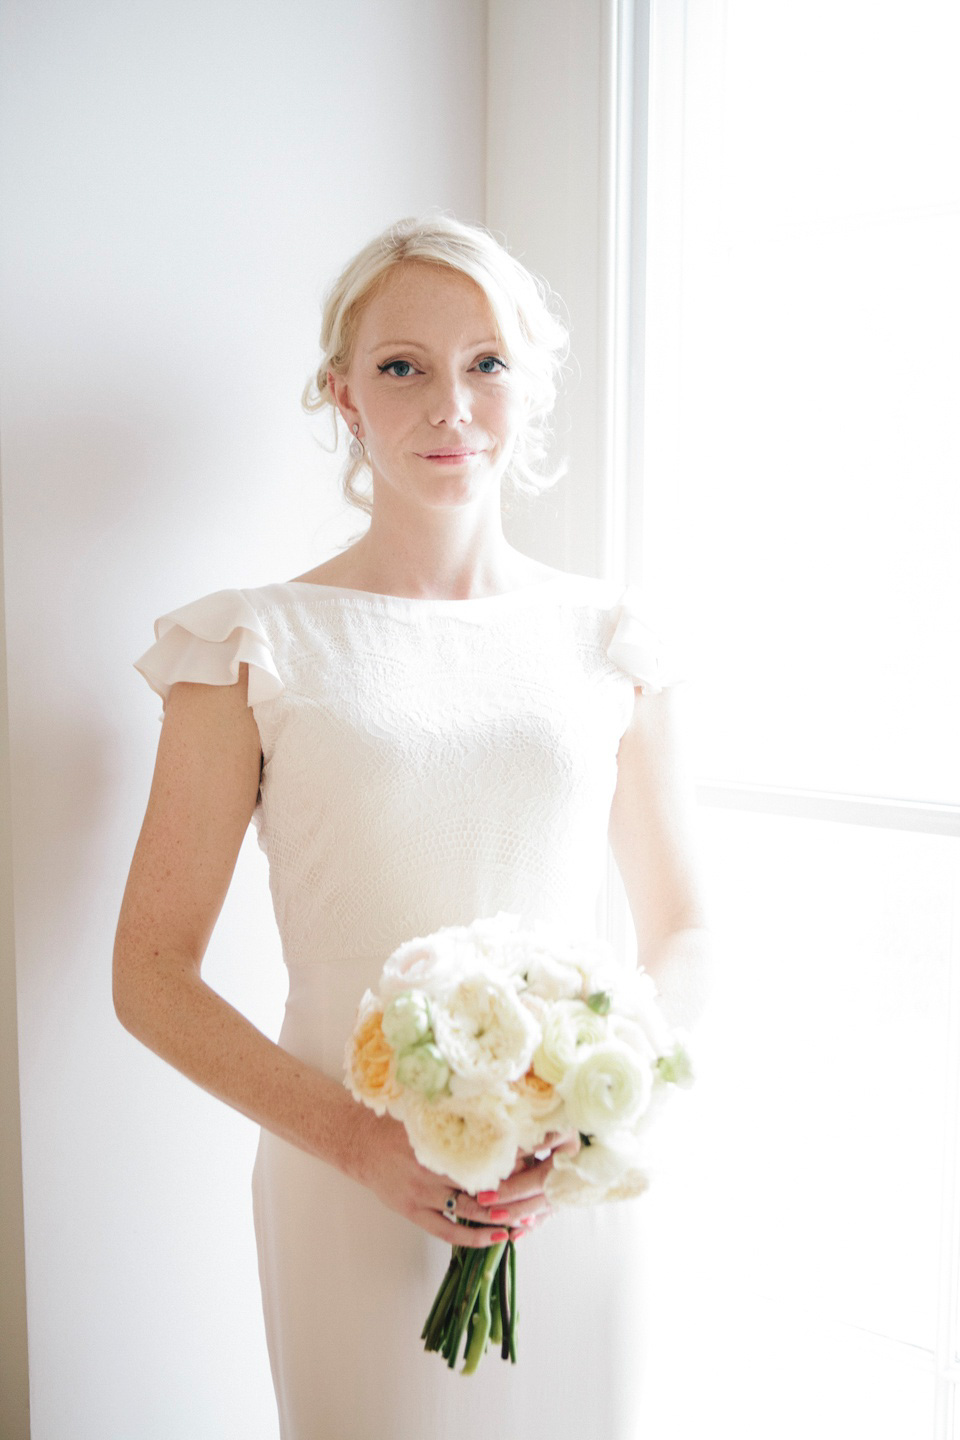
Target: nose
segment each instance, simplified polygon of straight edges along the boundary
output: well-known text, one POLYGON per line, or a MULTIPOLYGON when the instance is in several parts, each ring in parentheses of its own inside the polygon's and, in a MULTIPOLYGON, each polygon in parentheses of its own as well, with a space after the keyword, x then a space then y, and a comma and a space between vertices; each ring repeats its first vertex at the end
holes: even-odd
POLYGON ((431 388, 430 401, 430 417, 433 424, 445 423, 450 426, 457 427, 472 422, 472 405, 469 386, 458 371, 448 374, 438 374, 431 388))

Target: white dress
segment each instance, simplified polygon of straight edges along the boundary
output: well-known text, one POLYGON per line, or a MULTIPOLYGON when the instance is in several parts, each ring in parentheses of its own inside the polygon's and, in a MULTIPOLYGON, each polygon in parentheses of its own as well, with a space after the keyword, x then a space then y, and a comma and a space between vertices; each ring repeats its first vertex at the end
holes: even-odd
MULTIPOLYGON (((653 693, 672 681, 660 642, 639 613, 640 593, 589 577, 559 574, 516 592, 471 600, 404 599, 300 581, 214 592, 156 620, 156 643, 134 664, 164 699, 174 681, 235 684, 241 661, 249 664, 248 700, 260 732, 264 764, 253 824, 269 862, 270 887, 290 982, 279 1045, 342 1082, 344 1049, 363 989, 375 986, 384 960, 404 939, 505 911, 567 925, 571 933, 596 935, 619 744, 635 705, 634 686, 653 693)), ((450 1257, 450 1246, 414 1225, 335 1168, 262 1129, 253 1177, 253 1204, 266 1330, 283 1440, 529 1440, 638 1440, 644 1334, 643 1197, 602 1206, 561 1208, 518 1244, 518 1364, 509 1364, 492 1345, 472 1377, 424 1350, 420 1332, 450 1257)))

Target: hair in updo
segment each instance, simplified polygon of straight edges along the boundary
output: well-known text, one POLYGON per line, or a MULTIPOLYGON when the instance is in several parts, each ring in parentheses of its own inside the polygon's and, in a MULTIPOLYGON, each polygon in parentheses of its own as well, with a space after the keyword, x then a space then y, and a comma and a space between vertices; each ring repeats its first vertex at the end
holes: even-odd
MULTIPOLYGON (((537 496, 568 472, 566 460, 548 474, 536 467, 545 459, 550 432, 548 421, 555 405, 560 374, 570 349, 567 326, 548 308, 552 291, 513 257, 485 226, 463 223, 443 213, 399 220, 367 244, 345 267, 325 295, 320 340, 324 358, 302 393, 303 408, 312 413, 331 407, 336 450, 342 420, 327 383, 328 371, 345 375, 351 364, 360 318, 367 302, 380 290, 392 268, 403 261, 423 261, 458 271, 475 281, 485 292, 497 326, 503 359, 525 382, 530 397, 528 411, 503 478, 524 494, 537 496)), ((372 497, 358 488, 358 476, 370 468, 366 454, 357 460, 349 455, 340 477, 346 502, 372 514, 372 497)))

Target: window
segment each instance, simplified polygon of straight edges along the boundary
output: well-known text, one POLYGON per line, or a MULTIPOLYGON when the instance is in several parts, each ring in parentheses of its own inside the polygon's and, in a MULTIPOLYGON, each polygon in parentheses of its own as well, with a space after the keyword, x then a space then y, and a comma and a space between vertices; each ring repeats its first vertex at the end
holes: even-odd
POLYGON ((669 1162, 650 1193, 652 1317, 647 1365, 651 1433, 691 1440, 733 1422, 743 1440, 871 1435, 874 1440, 959 1440, 960 1417, 960 643, 960 6, 923 0, 906 10, 873 0, 820 0, 798 7, 763 0, 622 0, 616 7, 620 51, 618 232, 622 458, 611 499, 628 576, 640 582, 687 658, 704 854, 724 976, 701 1034, 702 1077, 670 1134, 669 1162))

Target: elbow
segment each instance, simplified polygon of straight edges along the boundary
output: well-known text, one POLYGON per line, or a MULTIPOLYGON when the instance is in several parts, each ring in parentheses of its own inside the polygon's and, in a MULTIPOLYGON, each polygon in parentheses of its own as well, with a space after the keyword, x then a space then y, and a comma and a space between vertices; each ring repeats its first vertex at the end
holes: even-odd
POLYGON ((137 996, 136 986, 132 978, 132 967, 126 953, 118 945, 114 950, 112 970, 112 999, 115 1014, 122 1026, 136 1036, 137 996))
POLYGON ((137 1039, 144 1040, 146 1022, 157 998, 151 994, 150 977, 151 971, 137 947, 129 942, 125 942, 118 936, 114 949, 112 971, 112 999, 115 1014, 122 1026, 137 1039))

